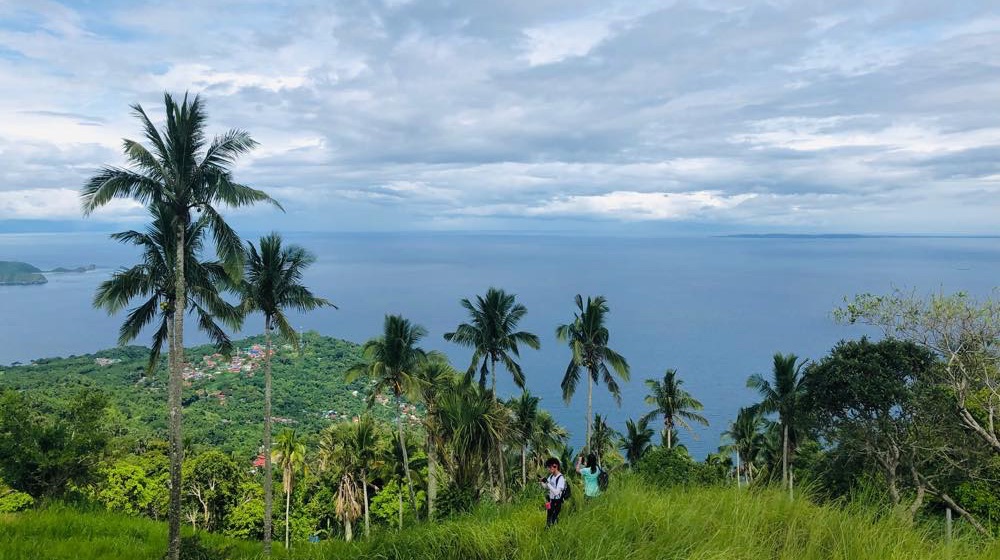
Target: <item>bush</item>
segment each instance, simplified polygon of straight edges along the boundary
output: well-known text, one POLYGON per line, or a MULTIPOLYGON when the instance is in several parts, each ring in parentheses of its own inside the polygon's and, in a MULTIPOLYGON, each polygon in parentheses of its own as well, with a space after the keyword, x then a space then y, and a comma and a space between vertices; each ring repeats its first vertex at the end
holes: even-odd
POLYGON ((34 499, 28 494, 11 489, 4 489, 0 485, 0 514, 5 513, 12 513, 25 510, 31 508, 34 504, 34 499))
POLYGON ((452 484, 444 488, 438 495, 435 501, 435 514, 437 518, 442 519, 471 511, 479 501, 473 488, 460 488, 452 484))
POLYGON ((649 482, 658 486, 666 488, 677 486, 700 485, 715 485, 723 483, 726 479, 726 467, 722 465, 710 465, 694 461, 683 448, 667 449, 663 447, 658 447, 645 454, 636 467, 636 471, 649 482))
MULTIPOLYGON (((189 537, 184 535, 181 540, 181 546, 180 557, 185 560, 224 560, 231 558, 232 550, 232 546, 226 545, 209 545, 203 542, 198 534, 189 537)), ((165 553, 164 558, 168 557, 165 553)))

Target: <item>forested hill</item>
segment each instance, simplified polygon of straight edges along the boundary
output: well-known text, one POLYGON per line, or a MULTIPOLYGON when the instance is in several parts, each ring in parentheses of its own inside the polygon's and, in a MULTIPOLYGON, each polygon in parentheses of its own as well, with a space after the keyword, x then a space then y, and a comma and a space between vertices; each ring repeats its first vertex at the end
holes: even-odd
POLYGON ((38 268, 26 263, 13 261, 0 261, 0 285, 16 285, 43 284, 48 281, 38 268))
MULTIPOLYGON (((97 388, 109 397, 112 405, 116 433, 140 439, 166 437, 167 370, 165 358, 152 376, 147 377, 148 348, 131 346, 105 350, 89 355, 41 359, 26 365, 0 366, 0 387, 26 391, 36 398, 62 400, 86 388, 97 388)), ((237 352, 229 359, 217 354, 210 345, 188 349, 189 369, 184 373, 185 437, 192 445, 207 444, 239 455, 254 456, 260 441, 263 421, 263 336, 236 341, 237 352)), ((331 422, 351 419, 366 407, 367 391, 365 381, 345 382, 344 371, 361 360, 360 345, 307 332, 303 337, 301 354, 291 346, 279 341, 274 346, 273 410, 277 430, 283 426, 294 427, 304 434, 314 434, 331 422)), ((393 411, 383 403, 375 406, 376 416, 389 418, 393 411)))

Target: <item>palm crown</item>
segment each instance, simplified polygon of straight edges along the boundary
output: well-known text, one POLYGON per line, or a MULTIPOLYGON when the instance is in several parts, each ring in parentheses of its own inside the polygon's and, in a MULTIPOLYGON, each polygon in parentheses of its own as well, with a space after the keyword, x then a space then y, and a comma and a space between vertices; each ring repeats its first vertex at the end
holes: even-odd
POLYGON ((461 299, 461 305, 469 312, 471 323, 461 323, 455 331, 444 335, 444 339, 474 349, 469 370, 471 376, 479 365, 480 385, 485 387, 487 374, 492 373, 492 383, 494 395, 496 390, 495 366, 498 361, 510 372, 517 387, 523 389, 525 385, 525 378, 522 369, 515 359, 519 354, 519 343, 534 349, 540 349, 540 342, 537 336, 528 332, 515 330, 527 311, 524 305, 515 303, 515 295, 507 293, 503 290, 491 287, 484 296, 477 296, 475 305, 469 299, 461 299))
POLYGON ((283 246, 280 235, 273 233, 260 239, 259 249, 250 242, 246 243, 247 256, 244 280, 241 286, 242 298, 241 306, 244 313, 261 312, 265 318, 265 329, 269 331, 276 328, 284 337, 294 342, 298 340, 297 334, 285 315, 285 309, 292 309, 303 312, 326 306, 337 307, 326 299, 317 297, 301 283, 304 270, 315 262, 315 256, 296 244, 283 246))
MULTIPOLYGON (((153 221, 144 231, 133 230, 112 234, 112 239, 139 247, 142 251, 140 264, 117 270, 110 278, 99 285, 92 304, 113 314, 125 309, 133 300, 140 299, 140 303, 129 311, 119 331, 119 344, 125 345, 138 337, 142 330, 159 316, 159 323, 153 334, 148 365, 148 372, 155 368, 169 334, 171 318, 175 308, 175 237, 172 230, 173 219, 169 208, 155 205, 152 209, 153 221)), ((188 300, 199 320, 198 325, 224 354, 231 351, 231 341, 217 320, 232 328, 239 328, 241 320, 238 310, 220 297, 220 290, 233 289, 232 284, 221 263, 217 261, 203 261, 198 258, 207 223, 204 219, 187 225, 184 274, 188 300)))
POLYGON ((600 296, 583 301, 582 296, 578 294, 575 299, 579 312, 575 314, 573 322, 559 326, 556 331, 557 339, 568 343, 572 351, 572 356, 561 384, 564 399, 568 402, 572 398, 580 379, 581 370, 584 370, 595 384, 603 382, 619 404, 621 399, 619 384, 611 372, 612 368, 624 382, 629 380, 629 367, 624 357, 608 347, 610 333, 605 323, 607 314, 610 310, 604 297, 600 296))
POLYGON ((257 144, 245 130, 232 129, 208 143, 205 134, 206 115, 200 98, 196 96, 189 102, 187 93, 179 105, 170 94, 164 94, 164 102, 167 116, 166 127, 161 133, 138 103, 132 106, 133 114, 142 123, 148 147, 137 141, 126 139, 122 142, 128 167, 105 166, 87 182, 82 191, 83 210, 86 215, 116 198, 131 198, 147 206, 162 205, 169 208, 179 227, 190 223, 192 210, 201 212, 215 241, 216 252, 232 273, 243 257, 240 239, 219 213, 217 206, 239 207, 266 201, 280 208, 277 202, 263 192, 235 182, 230 169, 238 157, 251 151, 257 144))
POLYGON ((653 406, 653 410, 644 417, 649 422, 662 414, 664 421, 664 437, 668 448, 672 448, 673 431, 676 425, 693 432, 692 427, 688 421, 707 426, 709 423, 707 419, 695 411, 703 410, 703 405, 685 390, 681 388, 684 381, 678 378, 676 370, 668 369, 665 373, 662 381, 647 378, 646 383, 650 390, 650 394, 646 396, 645 402, 653 406))

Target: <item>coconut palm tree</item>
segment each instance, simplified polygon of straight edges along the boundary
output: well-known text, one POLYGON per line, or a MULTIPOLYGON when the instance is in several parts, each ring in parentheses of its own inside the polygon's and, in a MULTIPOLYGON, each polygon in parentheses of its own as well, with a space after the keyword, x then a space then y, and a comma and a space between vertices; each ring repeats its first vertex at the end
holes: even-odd
POLYGON ((675 427, 680 426, 693 433, 689 420, 707 427, 709 423, 706 418, 695 411, 703 410, 703 405, 689 393, 681 388, 683 381, 677 377, 677 372, 673 369, 667 369, 662 381, 651 379, 644 381, 651 391, 645 398, 646 403, 651 405, 655 408, 643 418, 649 421, 663 415, 663 430, 665 446, 670 450, 673 446, 673 437, 675 433, 675 427))
POLYGON ((232 276, 236 276, 242 264, 243 254, 241 240, 219 212, 220 206, 239 207, 261 202, 277 203, 263 192, 234 182, 231 170, 237 159, 254 148, 256 143, 245 130, 233 129, 207 143, 205 133, 206 114, 198 96, 189 102, 187 94, 179 105, 169 94, 165 94, 166 126, 161 132, 138 103, 132 106, 133 112, 142 125, 148 146, 133 140, 123 140, 127 167, 105 166, 87 181, 81 192, 83 214, 88 215, 115 199, 133 199, 155 212, 154 206, 166 206, 172 219, 176 257, 173 261, 175 287, 174 309, 170 334, 168 394, 170 451, 170 488, 168 514, 168 560, 178 560, 180 553, 180 539, 183 442, 181 390, 184 365, 183 351, 184 315, 187 305, 186 275, 184 268, 189 243, 186 236, 194 213, 200 213, 215 243, 215 252, 232 276))
POLYGON ((621 400, 620 389, 612 370, 624 381, 629 381, 629 367, 624 357, 608 347, 610 334, 605 321, 610 308, 602 295, 592 298, 588 297, 585 304, 579 293, 575 299, 578 310, 572 323, 561 325, 555 330, 558 340, 569 343, 572 355, 561 384, 564 400, 568 403, 574 394, 580 380, 581 372, 586 373, 588 390, 587 413, 587 446, 591 441, 593 385, 603 382, 620 406, 621 400))
POLYGON ((444 334, 444 339, 475 350, 468 370, 471 376, 479 366, 480 384, 484 388, 488 372, 492 380, 492 393, 496 395, 496 362, 502 363, 512 376, 516 386, 522 390, 525 385, 525 379, 522 369, 515 359, 519 356, 519 343, 536 350, 540 348, 540 341, 536 335, 523 331, 516 331, 518 324, 528 311, 524 305, 515 302, 516 296, 501 289, 490 287, 485 296, 477 296, 475 305, 467 299, 461 299, 461 305, 469 312, 471 323, 461 323, 454 332, 444 334))
POLYGON ((520 396, 507 402, 512 414, 514 433, 520 448, 521 470, 521 488, 527 487, 527 451, 539 421, 539 398, 531 395, 526 389, 520 396))
POLYGON ((759 409, 755 407, 743 408, 739 410, 736 419, 721 436, 729 442, 724 449, 736 453, 737 461, 737 481, 739 485, 744 472, 748 483, 752 483, 756 467, 756 462, 764 444, 764 419, 759 409))
MULTIPOLYGON (((119 313, 137 299, 141 302, 129 311, 120 329, 118 343, 124 345, 134 340, 144 328, 158 319, 158 325, 153 335, 146 372, 151 373, 159 362, 163 346, 172 332, 170 328, 175 307, 174 274, 173 260, 177 257, 173 245, 175 240, 169 208, 159 206, 152 209, 154 220, 143 232, 133 230, 112 234, 111 238, 123 243, 137 246, 141 251, 141 263, 128 268, 118 269, 110 278, 99 285, 93 300, 94 307, 104 309, 110 314, 119 313)), ((207 223, 200 220, 189 225, 186 236, 190 242, 187 249, 185 266, 187 298, 198 317, 198 324, 223 354, 232 350, 231 340, 216 320, 234 329, 239 328, 241 318, 238 310, 221 297, 220 290, 230 290, 234 287, 220 261, 202 261, 198 258, 207 223)))
POLYGON ((306 450, 304 442, 298 437, 294 429, 284 429, 275 439, 271 460, 276 463, 282 471, 282 485, 286 500, 285 525, 285 548, 288 549, 290 545, 290 502, 293 489, 295 473, 305 468, 306 450))
POLYGON ((315 262, 315 256, 297 245, 282 245, 282 237, 275 232, 260 239, 258 248, 248 241, 243 281, 240 286, 242 311, 246 314, 260 312, 264 317, 265 352, 264 357, 265 369, 263 454, 265 458, 264 473, 264 532, 263 545, 265 552, 270 551, 272 534, 273 478, 270 458, 272 423, 271 407, 272 401, 272 335, 276 329, 280 335, 298 346, 298 335, 286 316, 286 310, 291 309, 304 312, 327 306, 337 307, 325 299, 317 297, 301 283, 304 270, 315 262))
POLYGON ((808 361, 801 360, 794 354, 783 355, 777 352, 773 357, 772 380, 769 381, 759 374, 752 375, 747 382, 747 387, 755 390, 763 397, 758 409, 764 413, 777 413, 781 433, 782 451, 782 482, 788 489, 791 497, 794 484, 791 468, 797 440, 796 428, 801 421, 805 411, 802 410, 805 385, 802 370, 808 361))
POLYGON ((362 349, 363 355, 367 362, 353 366, 346 374, 348 383, 363 375, 369 376, 373 383, 372 398, 387 392, 392 394, 396 403, 396 417, 400 450, 412 507, 415 513, 419 516, 410 467, 410 461, 406 447, 406 438, 403 420, 403 395, 414 395, 418 384, 414 376, 417 370, 428 358, 428 354, 416 345, 426 334, 426 330, 422 326, 416 325, 399 315, 386 315, 382 336, 366 342, 362 349))
POLYGON ((641 417, 637 423, 630 419, 626 420, 626 432, 621 439, 619 446, 629 464, 634 467, 650 448, 654 432, 648 425, 648 420, 641 417))

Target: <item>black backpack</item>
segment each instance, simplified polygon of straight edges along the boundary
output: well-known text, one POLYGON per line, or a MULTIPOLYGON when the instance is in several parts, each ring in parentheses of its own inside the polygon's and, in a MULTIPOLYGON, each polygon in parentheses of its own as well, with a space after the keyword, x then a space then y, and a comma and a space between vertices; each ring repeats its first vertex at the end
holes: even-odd
POLYGON ((560 473, 559 477, 562 477, 565 483, 564 489, 560 497, 561 500, 565 501, 570 499, 572 494, 571 487, 569 480, 565 478, 565 476, 560 473))
POLYGON ((598 484, 599 488, 602 492, 607 490, 609 482, 609 474, 606 470, 602 469, 598 476, 598 484))

